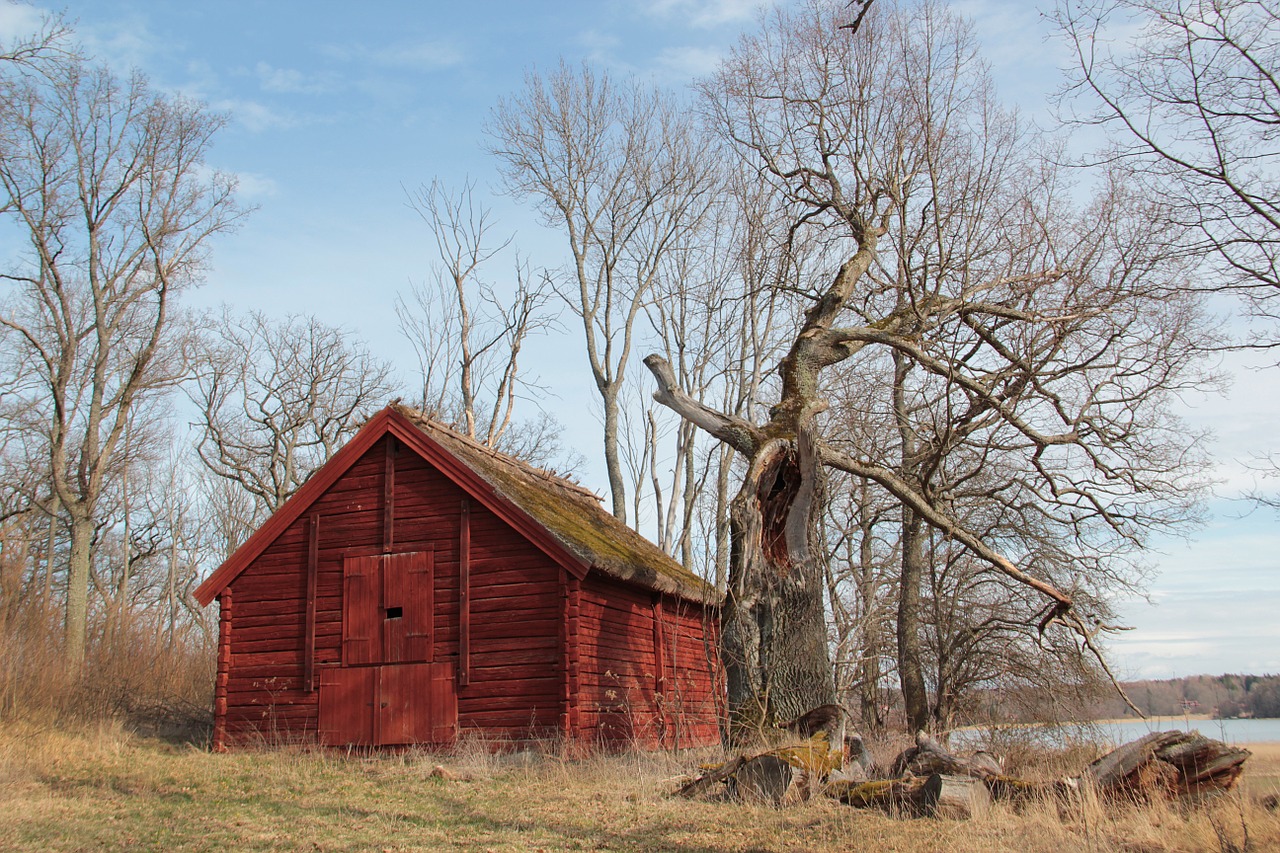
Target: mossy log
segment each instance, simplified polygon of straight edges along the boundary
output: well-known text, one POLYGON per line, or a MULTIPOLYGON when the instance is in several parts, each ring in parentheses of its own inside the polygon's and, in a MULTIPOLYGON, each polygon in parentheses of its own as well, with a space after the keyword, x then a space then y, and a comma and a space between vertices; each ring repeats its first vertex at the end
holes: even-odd
POLYGON ((907 777, 902 779, 888 780, 876 780, 858 783, 836 782, 829 784, 827 794, 848 805, 863 808, 877 808, 889 811, 898 811, 914 815, 923 814, 925 809, 924 787, 928 780, 924 777, 907 777))

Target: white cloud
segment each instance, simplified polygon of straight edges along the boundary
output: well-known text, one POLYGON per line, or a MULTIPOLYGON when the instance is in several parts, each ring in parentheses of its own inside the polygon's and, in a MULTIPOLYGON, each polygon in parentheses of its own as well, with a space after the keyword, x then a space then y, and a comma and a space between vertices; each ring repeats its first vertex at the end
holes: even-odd
POLYGON ((262 89, 268 92, 282 94, 322 94, 333 90, 332 82, 316 76, 308 76, 295 69, 287 68, 277 68, 264 62, 258 62, 254 70, 262 89))
POLYGON ((753 18, 757 9, 766 4, 760 0, 651 0, 646 11, 657 17, 678 19, 686 25, 698 28, 709 28, 748 21, 753 18))
POLYGON ((276 180, 268 176, 250 172, 238 172, 234 175, 237 182, 237 195, 242 200, 251 202, 261 199, 276 196, 279 190, 279 186, 276 180))
POLYGON ((654 65, 661 77, 674 81, 686 81, 691 78, 705 76, 715 71, 723 55, 720 50, 705 47, 688 46, 664 48, 654 60, 654 65))
POLYGON ((44 14, 39 10, 29 5, 12 2, 2 2, 0 6, 0 41, 8 43, 14 40, 28 37, 40 30, 44 14))
POLYGON ((229 112, 233 120, 241 124, 251 132, 256 133, 276 129, 284 129, 297 126, 300 122, 292 116, 275 110, 257 101, 241 99, 226 99, 215 102, 212 106, 217 110, 229 112))

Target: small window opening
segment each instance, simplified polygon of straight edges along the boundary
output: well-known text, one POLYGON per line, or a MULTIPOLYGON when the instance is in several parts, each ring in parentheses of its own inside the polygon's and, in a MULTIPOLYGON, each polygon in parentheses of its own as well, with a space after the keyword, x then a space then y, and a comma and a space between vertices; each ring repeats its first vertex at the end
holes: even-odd
POLYGON ((398 619, 403 617, 403 608, 398 606, 396 607, 386 607, 386 619, 398 619))

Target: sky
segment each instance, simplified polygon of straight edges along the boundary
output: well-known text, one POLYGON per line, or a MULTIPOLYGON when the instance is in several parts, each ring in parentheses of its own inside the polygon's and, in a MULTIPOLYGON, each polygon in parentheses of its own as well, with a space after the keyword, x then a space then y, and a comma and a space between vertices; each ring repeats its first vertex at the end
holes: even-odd
MULTIPOLYGON (((397 329, 394 299, 427 276, 430 249, 424 225, 407 203, 407 193, 437 177, 455 187, 469 178, 534 265, 559 263, 559 239, 498 187, 494 160, 485 150, 484 123, 497 100, 520 90, 526 71, 588 61, 618 77, 632 75, 673 88, 709 71, 756 15, 753 0, 573 0, 496 2, 279 0, 196 2, 173 0, 77 0, 29 5, 0 0, 0 38, 31 28, 43 9, 64 9, 90 52, 119 70, 140 69, 161 90, 199 99, 230 116, 210 155, 211 166, 238 176, 242 201, 257 207, 238 232, 216 241, 205 283, 187 299, 194 311, 228 304, 239 310, 310 313, 363 337, 375 354, 400 366, 407 383, 417 363, 397 329)), ((1280 407, 1275 371, 1256 371, 1244 357, 1232 356, 1224 365, 1235 381, 1228 395, 1185 400, 1187 421, 1214 430, 1219 485, 1208 524, 1186 540, 1162 540, 1147 598, 1124 602, 1120 612, 1131 629, 1109 643, 1122 678, 1154 678, 1206 673, 1280 673, 1280 521, 1273 510, 1252 510, 1240 497, 1253 483, 1245 464, 1250 454, 1272 451, 1280 407)), ((1053 122, 1048 97, 1059 85, 1066 58, 1034 4, 1009 0, 967 0, 955 6, 972 18, 1002 96, 1044 125, 1053 122)), ((566 442, 589 457, 578 479, 603 495, 608 489, 599 455, 593 392, 578 338, 570 330, 531 343, 529 360, 551 394, 543 405, 566 425, 566 442)))

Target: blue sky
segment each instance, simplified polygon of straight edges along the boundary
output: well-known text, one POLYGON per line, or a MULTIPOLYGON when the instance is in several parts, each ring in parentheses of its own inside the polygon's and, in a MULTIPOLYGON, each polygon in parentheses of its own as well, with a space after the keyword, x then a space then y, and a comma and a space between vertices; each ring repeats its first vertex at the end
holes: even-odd
MULTIPOLYGON (((381 356, 412 369, 412 352, 396 331, 394 296, 425 276, 429 252, 425 233, 404 192, 438 176, 454 185, 471 176, 533 263, 557 264, 558 243, 530 214, 496 192, 494 164, 483 149, 483 125, 495 100, 520 88, 526 69, 589 60, 619 75, 636 74, 673 87, 707 71, 754 16, 751 0, 648 0, 644 2, 306 2, 70 0, 65 8, 94 54, 120 68, 138 67, 160 88, 197 97, 232 116, 213 151, 211 165, 239 176, 243 199, 259 207, 239 233, 218 241, 206 284, 188 300, 194 309, 229 304, 274 315, 304 311, 357 332, 381 356)), ((1121 675, 1151 677, 1227 671, 1280 672, 1280 532, 1274 511, 1253 512, 1235 499, 1251 479, 1238 460, 1273 447, 1278 412, 1275 372, 1254 372, 1238 357, 1228 365, 1237 378, 1229 397, 1188 401, 1187 418, 1217 431, 1222 485, 1211 523, 1188 542, 1165 542, 1147 602, 1129 602, 1122 612, 1134 628, 1112 644, 1121 675)), ((1046 96, 1057 87, 1061 50, 1044 40, 1045 22, 1031 3, 971 0, 956 5, 974 19, 1003 95, 1043 122, 1051 121, 1046 96)), ((536 341, 530 356, 553 396, 544 404, 568 426, 568 442, 593 458, 599 429, 591 417, 564 414, 590 411, 594 399, 576 335, 536 341)), ((22 30, 37 17, 35 9, 0 0, 0 36, 22 30)), ((602 466, 591 462, 579 475, 588 486, 606 492, 602 466)))

